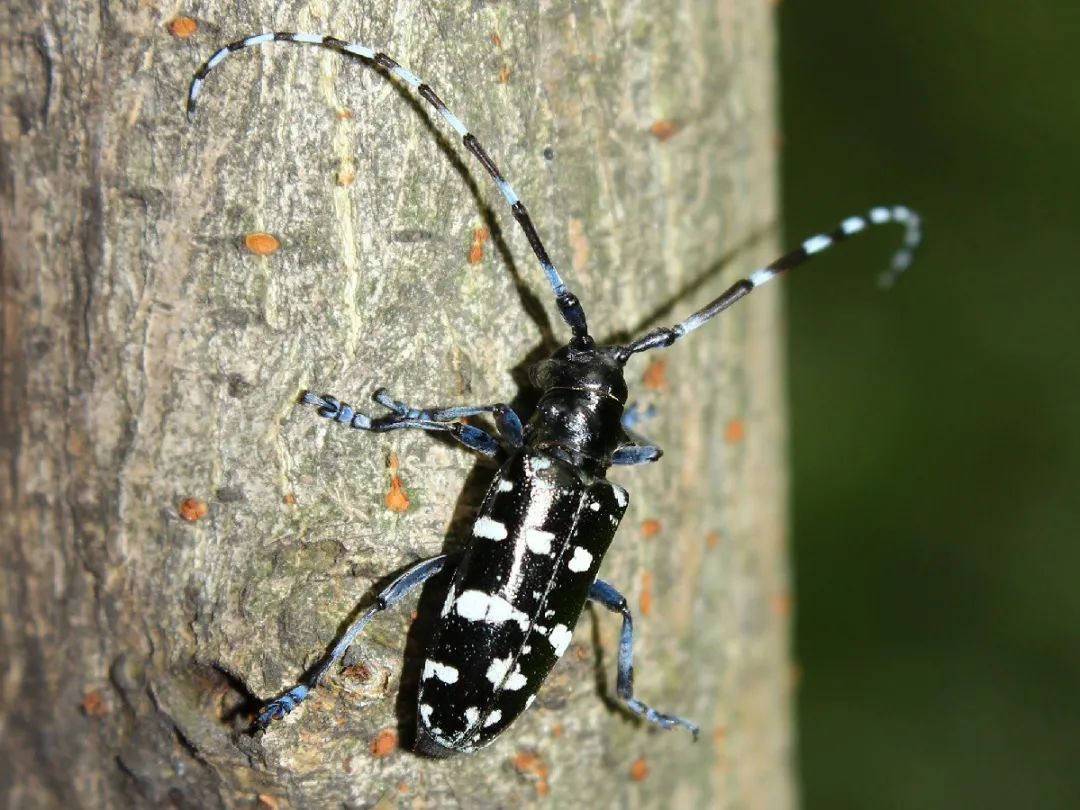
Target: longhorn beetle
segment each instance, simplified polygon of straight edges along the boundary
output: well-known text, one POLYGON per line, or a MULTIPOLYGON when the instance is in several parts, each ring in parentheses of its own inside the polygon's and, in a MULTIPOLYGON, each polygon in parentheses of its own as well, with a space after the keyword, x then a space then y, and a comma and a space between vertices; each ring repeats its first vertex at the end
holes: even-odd
POLYGON ((622 594, 596 574, 629 501, 625 490, 605 478, 608 467, 656 462, 663 451, 632 430, 640 415, 626 404, 628 393, 623 367, 633 355, 671 345, 774 277, 873 224, 897 223, 905 226, 905 237, 882 281, 890 284, 909 264, 921 239, 919 216, 904 206, 872 208, 867 215, 847 217, 835 230, 810 237, 797 248, 733 284, 716 299, 674 326, 657 327, 624 345, 598 346, 588 330, 584 309, 554 267, 525 206, 482 145, 427 84, 382 52, 332 37, 305 33, 261 33, 227 44, 196 71, 186 101, 189 122, 209 72, 235 52, 274 41, 313 45, 358 58, 404 83, 426 100, 462 139, 464 147, 478 159, 505 198, 546 275, 560 314, 573 333, 569 342, 530 370, 530 380, 541 393, 535 412, 525 426, 507 403, 416 409, 377 389, 373 400, 389 413, 374 418, 327 394, 305 393, 302 400, 321 416, 360 430, 376 432, 410 429, 448 433, 466 447, 488 457, 505 457, 472 525, 472 542, 466 550, 419 561, 393 582, 347 628, 328 653, 293 688, 264 706, 256 722, 262 728, 290 713, 323 680, 374 616, 394 605, 441 570, 454 573, 427 650, 418 695, 416 750, 436 757, 471 751, 490 743, 530 705, 549 671, 567 648, 580 613, 590 600, 622 616, 616 691, 630 712, 665 730, 681 726, 697 737, 698 727, 683 718, 652 709, 633 695, 633 616, 622 594), (492 417, 501 440, 463 420, 483 413, 492 417))

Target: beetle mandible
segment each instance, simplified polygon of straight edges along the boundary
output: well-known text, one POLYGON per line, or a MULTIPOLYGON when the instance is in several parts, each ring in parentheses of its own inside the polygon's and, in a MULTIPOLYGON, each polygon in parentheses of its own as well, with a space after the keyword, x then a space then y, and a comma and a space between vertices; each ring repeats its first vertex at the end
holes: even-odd
POLYGON ((207 75, 231 53, 272 42, 314 45, 363 60, 414 90, 451 126, 499 187, 546 275, 560 314, 573 334, 568 343, 531 369, 530 380, 541 393, 535 412, 525 425, 506 403, 416 410, 379 389, 373 399, 389 413, 375 419, 326 394, 305 393, 303 401, 324 417, 363 431, 381 432, 409 429, 448 433, 465 446, 488 457, 505 457, 472 525, 472 541, 466 551, 439 555, 416 563, 379 594, 374 604, 349 625, 330 651, 296 686, 263 707, 256 724, 262 728, 290 713, 320 683, 374 616, 394 605, 441 570, 454 572, 423 666, 417 708, 417 751, 437 757, 473 751, 490 743, 529 706, 548 673, 567 648, 583 606, 590 600, 623 617, 618 656, 617 693, 629 711, 661 729, 684 728, 697 737, 698 726, 680 717, 654 710, 633 695, 633 618, 624 597, 596 573, 629 502, 625 490, 605 478, 609 466, 655 462, 663 452, 632 429, 640 416, 627 402, 624 366, 633 355, 673 344, 769 280, 872 224, 898 223, 905 227, 904 240, 882 282, 891 283, 910 263, 922 236, 919 216, 905 206, 879 207, 846 219, 832 231, 812 236, 791 252, 733 284, 717 298, 672 327, 657 327, 624 345, 598 346, 589 332, 585 311, 553 265, 524 204, 481 144, 426 83, 385 54, 369 47, 318 34, 278 32, 249 36, 220 48, 196 71, 187 96, 187 115, 191 121, 207 75), (462 420, 484 414, 492 416, 500 438, 462 420))

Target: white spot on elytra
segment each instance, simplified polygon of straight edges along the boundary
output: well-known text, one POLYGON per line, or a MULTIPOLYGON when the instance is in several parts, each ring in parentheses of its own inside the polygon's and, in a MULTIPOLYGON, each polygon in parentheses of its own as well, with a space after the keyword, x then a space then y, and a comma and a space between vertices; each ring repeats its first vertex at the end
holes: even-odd
POLYGON ((568 563, 568 569, 574 572, 583 572, 588 570, 592 562, 593 558, 592 554, 582 547, 576 546, 572 557, 568 563))
POLYGON ((496 709, 490 713, 482 725, 486 727, 493 725, 499 722, 502 717, 501 710, 496 709))
POLYGON ((546 555, 551 553, 551 542, 554 538, 554 533, 533 527, 528 527, 525 531, 525 542, 530 551, 536 554, 541 554, 546 555))
POLYGON ((497 687, 501 685, 504 689, 515 691, 526 685, 527 679, 520 671, 520 665, 515 665, 513 672, 508 674, 511 661, 511 656, 503 659, 494 658, 485 675, 491 683, 497 687))
POLYGON ((487 516, 481 516, 475 523, 473 529, 473 536, 498 541, 505 539, 508 535, 506 525, 487 516))
POLYGON ((454 587, 449 588, 449 589, 440 614, 441 617, 445 617, 449 615, 453 606, 455 599, 454 587))
POLYGON ((590 503, 589 508, 593 511, 599 511, 601 507, 600 503, 598 501, 594 501, 590 503))
POLYGON ((472 706, 466 708, 464 711, 464 715, 467 725, 471 726, 475 724, 479 718, 479 711, 478 707, 472 706))
POLYGON ((566 625, 560 624, 556 624, 552 629, 548 638, 557 656, 562 656, 571 641, 572 633, 566 625))
POLYGON ((501 479, 498 484, 497 491, 505 493, 506 492, 511 492, 514 488, 513 482, 507 479, 501 479))
POLYGON ((612 489, 616 502, 620 508, 626 507, 628 500, 626 491, 617 486, 612 486, 612 489))
POLYGON ((486 677, 493 685, 498 686, 504 679, 509 669, 512 658, 508 657, 504 659, 497 658, 493 659, 486 673, 486 677))
POLYGON ((422 718, 425 724, 430 725, 431 716, 433 712, 433 706, 426 704, 420 704, 419 709, 422 718))
POLYGON ((527 655, 531 652, 532 646, 527 644, 523 646, 521 652, 522 655, 527 655))
POLYGON ((511 620, 516 621, 523 630, 528 630, 529 618, 525 613, 517 609, 505 599, 497 595, 487 594, 478 590, 466 590, 456 600, 456 612, 463 618, 474 621, 483 621, 487 623, 499 623, 511 620))
POLYGON ((444 664, 428 659, 425 663, 422 679, 427 680, 434 677, 443 682, 449 684, 457 682, 459 675, 459 671, 453 666, 444 664))
POLYGON ((503 685, 506 690, 515 691, 519 690, 527 684, 527 679, 520 671, 520 666, 515 666, 514 672, 511 673, 503 685))
POLYGON ((532 466, 534 470, 543 470, 551 467, 551 462, 548 458, 540 456, 533 459, 532 466))

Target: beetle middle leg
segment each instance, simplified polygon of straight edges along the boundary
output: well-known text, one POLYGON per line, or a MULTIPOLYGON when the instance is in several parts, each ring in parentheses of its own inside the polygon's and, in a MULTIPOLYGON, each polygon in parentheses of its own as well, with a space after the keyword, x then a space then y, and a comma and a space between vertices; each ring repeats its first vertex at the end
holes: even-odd
POLYGON ((383 432, 402 429, 418 429, 436 432, 447 432, 467 447, 490 457, 496 455, 499 449, 499 442, 485 430, 459 421, 469 416, 492 414, 501 435, 511 447, 516 448, 522 445, 522 425, 516 413, 505 403, 476 406, 459 406, 446 408, 416 409, 394 399, 382 387, 372 395, 375 401, 392 412, 391 415, 373 418, 328 394, 318 395, 308 391, 304 394, 303 403, 317 407, 319 415, 360 430, 383 432))
POLYGON ((359 634, 376 615, 395 605, 411 592, 448 566, 456 566, 463 553, 459 553, 439 555, 419 562, 408 569, 377 596, 374 604, 354 619, 329 652, 305 676, 300 682, 280 697, 266 704, 257 719, 257 725, 263 729, 275 720, 281 719, 301 703, 320 682, 328 670, 339 662, 359 634))
POLYGON ((617 688, 617 693, 631 712, 655 725, 668 730, 680 725, 689 730, 696 741, 699 730, 697 725, 677 716, 656 711, 633 696, 633 638, 632 615, 624 596, 608 583, 597 579, 590 588, 589 599, 616 613, 621 613, 623 620, 619 646, 617 688))

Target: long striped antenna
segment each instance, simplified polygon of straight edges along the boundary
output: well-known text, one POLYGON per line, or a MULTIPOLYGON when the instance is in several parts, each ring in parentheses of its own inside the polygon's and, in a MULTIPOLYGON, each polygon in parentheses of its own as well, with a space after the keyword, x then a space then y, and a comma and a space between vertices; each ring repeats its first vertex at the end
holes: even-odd
POLYGON ((317 34, 284 32, 266 33, 249 36, 220 48, 195 72, 187 97, 187 118, 193 120, 199 96, 209 73, 233 53, 272 42, 284 42, 316 46, 371 62, 402 81, 433 106, 442 118, 461 136, 463 144, 480 162, 492 178, 509 205, 514 217, 522 229, 553 290, 560 313, 579 341, 590 342, 585 314, 577 297, 569 291, 548 255, 525 206, 485 149, 458 117, 451 112, 430 86, 390 57, 367 46, 317 34))
POLYGON ((906 227, 901 247, 893 256, 890 268, 880 276, 881 286, 889 287, 911 263, 922 238, 920 216, 905 206, 874 207, 864 216, 858 215, 849 217, 832 231, 815 235, 804 241, 800 246, 743 279, 736 282, 717 298, 675 326, 656 328, 616 351, 616 358, 623 363, 633 354, 671 345, 782 272, 801 265, 817 254, 873 225, 896 223, 906 227))

